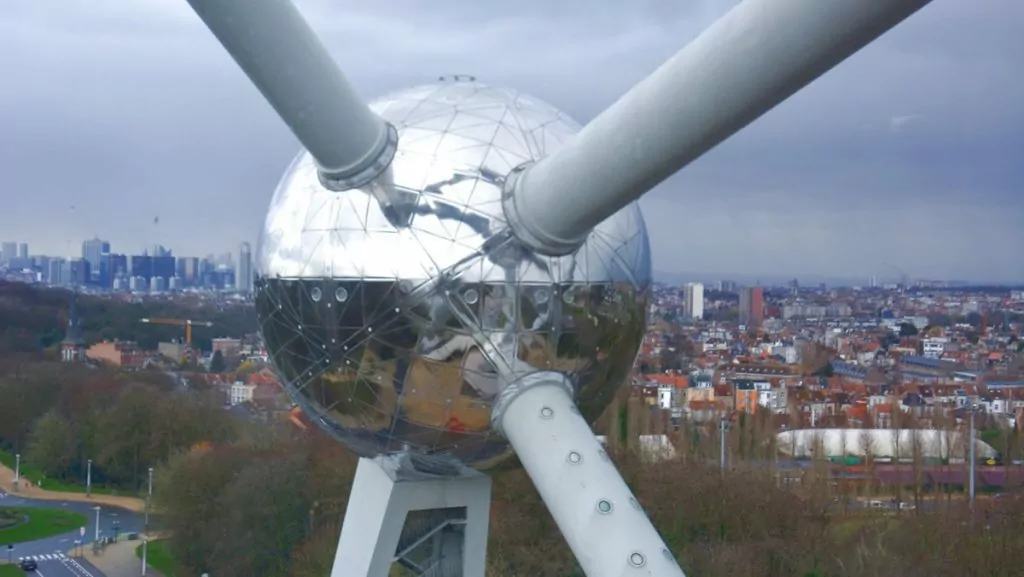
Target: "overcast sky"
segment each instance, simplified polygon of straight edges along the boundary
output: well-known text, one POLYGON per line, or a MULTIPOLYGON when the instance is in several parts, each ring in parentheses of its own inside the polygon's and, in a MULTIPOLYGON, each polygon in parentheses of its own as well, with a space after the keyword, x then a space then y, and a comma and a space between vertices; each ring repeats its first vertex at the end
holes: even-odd
MULTIPOLYGON (((880 276, 1024 280, 1024 158, 1024 2, 1013 0, 939 0, 655 190, 643 200, 657 270, 706 274, 880 276)), ((299 145, 183 0, 2 0, 0 12, 0 240, 28 240, 34 253, 69 253, 95 233, 113 242, 115 251, 132 252, 157 242, 172 247, 179 256, 223 252, 255 239, 273 188, 299 145)), ((362 94, 370 98, 398 88, 432 81, 440 74, 463 73, 535 94, 585 123, 736 3, 728 0, 525 0, 518 2, 475 2, 468 0, 299 0, 298 4, 362 94)))

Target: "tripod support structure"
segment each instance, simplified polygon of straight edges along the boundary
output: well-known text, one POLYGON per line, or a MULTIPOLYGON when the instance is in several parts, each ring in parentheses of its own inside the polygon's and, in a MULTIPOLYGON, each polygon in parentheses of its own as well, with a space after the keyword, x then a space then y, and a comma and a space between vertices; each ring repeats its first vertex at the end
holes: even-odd
POLYGON ((331 577, 387 577, 396 562, 419 577, 484 577, 491 491, 491 477, 464 467, 449 475, 433 475, 414 468, 410 454, 397 454, 372 458, 360 458, 340 537, 331 577))

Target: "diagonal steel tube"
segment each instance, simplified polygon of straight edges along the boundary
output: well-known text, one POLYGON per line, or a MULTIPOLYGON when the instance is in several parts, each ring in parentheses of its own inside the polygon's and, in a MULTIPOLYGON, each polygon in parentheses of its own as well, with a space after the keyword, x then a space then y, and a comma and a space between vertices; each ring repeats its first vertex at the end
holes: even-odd
POLYGON ((333 189, 345 189, 363 185, 377 176, 389 166, 397 144, 397 133, 361 100, 322 44, 290 0, 188 0, 193 9, 314 158, 319 169, 323 185, 333 189))
POLYGON ((574 139, 551 155, 512 174, 506 186, 505 212, 516 235, 532 248, 546 254, 567 254, 579 246, 595 226, 700 156, 929 3, 930 0, 745 0, 586 126, 574 139))

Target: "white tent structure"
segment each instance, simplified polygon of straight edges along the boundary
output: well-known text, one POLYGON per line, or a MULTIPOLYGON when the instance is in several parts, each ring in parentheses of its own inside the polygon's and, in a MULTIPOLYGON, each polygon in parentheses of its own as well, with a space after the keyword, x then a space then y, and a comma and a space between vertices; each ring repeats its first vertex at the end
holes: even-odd
MULTIPOLYGON (((780 432, 777 436, 777 443, 780 453, 795 458, 823 458, 848 456, 882 458, 890 458, 896 461, 916 458, 939 459, 963 459, 967 454, 967 445, 969 438, 960 432, 929 429, 848 429, 830 428, 826 429, 803 429, 780 432)), ((989 458, 998 456, 996 450, 986 443, 975 439, 975 454, 980 458, 989 458)))

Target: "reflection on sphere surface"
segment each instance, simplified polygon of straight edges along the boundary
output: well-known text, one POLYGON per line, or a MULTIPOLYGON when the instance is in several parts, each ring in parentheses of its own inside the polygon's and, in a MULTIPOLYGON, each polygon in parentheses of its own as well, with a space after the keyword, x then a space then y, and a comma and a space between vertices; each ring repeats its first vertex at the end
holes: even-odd
POLYGON ((267 349, 290 395, 320 426, 363 457, 404 450, 441 461, 454 457, 478 469, 495 465, 510 453, 508 445, 490 426, 492 402, 500 389, 494 359, 514 357, 536 368, 564 371, 573 381, 581 414, 592 424, 627 378, 644 331, 650 278, 650 257, 646 231, 638 207, 632 204, 598 227, 575 255, 545 258, 525 251, 508 233, 500 201, 505 178, 516 166, 547 156, 580 129, 576 123, 549 105, 513 91, 471 81, 423 86, 393 94, 370 106, 399 130, 399 146, 391 168, 376 184, 338 193, 321 187, 310 155, 300 153, 276 189, 263 229, 257 259, 256 306, 267 349))

